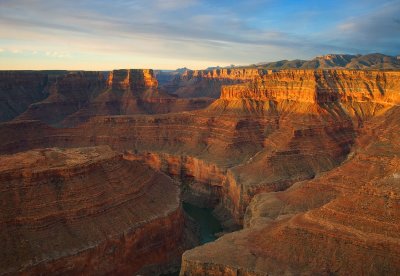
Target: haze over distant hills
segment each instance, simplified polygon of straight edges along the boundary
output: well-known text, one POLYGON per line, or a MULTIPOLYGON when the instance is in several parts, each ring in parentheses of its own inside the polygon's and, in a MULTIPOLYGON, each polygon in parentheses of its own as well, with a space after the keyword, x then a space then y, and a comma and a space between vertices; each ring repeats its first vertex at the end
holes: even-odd
MULTIPOLYGON (((395 70, 400 69, 400 55, 392 56, 379 53, 373 53, 364 55, 359 54, 355 55, 349 54, 328 54, 315 57, 310 60, 294 59, 296 60, 283 60, 268 62, 259 62, 255 64, 245 65, 233 65, 221 67, 222 66, 211 66, 206 68, 205 70, 225 69, 234 68, 254 68, 278 70, 283 69, 330 69, 328 68, 337 69, 376 69, 395 70)), ((161 71, 175 72, 175 74, 182 74, 185 70, 191 70, 185 67, 174 70, 163 70, 161 71)))
POLYGON ((400 56, 390 56, 378 53, 374 53, 372 54, 360 55, 338 54, 329 54, 322 56, 318 56, 310 60, 302 60, 298 59, 294 60, 284 60, 273 62, 262 62, 249 67, 254 67, 272 69, 291 69, 295 68, 302 69, 326 69, 330 68, 353 69, 400 69, 400 56))

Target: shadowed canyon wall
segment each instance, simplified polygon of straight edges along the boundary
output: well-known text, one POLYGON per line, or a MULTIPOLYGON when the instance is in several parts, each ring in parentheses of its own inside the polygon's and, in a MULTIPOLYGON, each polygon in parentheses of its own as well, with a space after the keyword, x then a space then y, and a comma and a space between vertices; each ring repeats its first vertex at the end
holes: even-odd
POLYGON ((19 120, 39 120, 55 126, 74 126, 86 121, 92 116, 107 115, 151 114, 177 112, 189 110, 201 109, 206 107, 214 100, 209 98, 181 99, 158 90, 158 83, 151 69, 123 69, 110 72, 70 72, 58 71, 53 72, 5 71, 0 72, 1 85, 0 89, 1 105, 0 121, 8 121, 15 118, 19 120))
POLYGON ((27 111, 18 116, 17 119, 22 120, 40 120, 49 124, 54 124, 59 122, 69 115, 70 115, 76 112, 82 107, 86 105, 100 94, 106 87, 104 74, 100 72, 78 72, 74 73, 71 73, 57 77, 55 81, 46 87, 50 95, 45 99, 41 101, 30 105, 27 111))
POLYGON ((43 100, 47 96, 47 92, 44 90, 48 82, 48 76, 45 74, 37 72, 2 71, 0 71, 0 122, 11 120, 26 110, 30 104, 43 100))

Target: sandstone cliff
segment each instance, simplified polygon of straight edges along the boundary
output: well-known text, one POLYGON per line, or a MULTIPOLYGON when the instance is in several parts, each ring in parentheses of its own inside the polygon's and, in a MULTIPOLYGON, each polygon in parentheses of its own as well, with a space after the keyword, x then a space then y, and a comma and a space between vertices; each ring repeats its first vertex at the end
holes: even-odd
POLYGON ((268 125, 268 135, 264 135, 263 148, 245 163, 229 168, 224 184, 223 202, 240 220, 253 196, 263 191, 277 191, 286 189, 295 182, 312 178, 321 172, 330 170, 339 165, 347 157, 358 131, 365 121, 375 116, 379 116, 395 105, 400 103, 400 76, 398 72, 359 71, 337 70, 333 71, 311 70, 288 70, 265 75, 262 79, 251 83, 224 87, 220 98, 208 108, 209 112, 217 112, 234 116, 262 116, 276 119, 276 126, 268 125))
POLYGON ((137 90, 149 88, 157 88, 158 83, 153 74, 153 70, 149 69, 129 69, 127 70, 123 69, 121 70, 115 70, 109 73, 107 84, 110 88, 117 90, 137 90))
POLYGON ((224 100, 247 99, 259 100, 263 101, 270 100, 280 101, 285 100, 291 100, 301 102, 325 104, 337 101, 344 102, 369 102, 387 104, 397 103, 399 99, 398 91, 400 87, 400 77, 398 72, 390 71, 360 71, 338 70, 283 70, 278 72, 273 72, 246 84, 227 86, 223 86, 220 98, 224 100))
POLYGON ((41 149, 0 157, 0 182, 2 186, 0 216, 0 241, 1 247, 0 274, 19 273, 34 275, 46 273, 79 274, 102 274, 106 273, 131 274, 150 266, 154 269, 177 260, 184 249, 184 223, 179 198, 179 190, 175 183, 168 177, 134 161, 127 161, 107 147, 96 148, 58 149, 41 149))
POLYGON ((170 93, 177 95, 184 98, 197 97, 206 97, 219 98, 222 85, 239 83, 249 81, 259 78, 268 72, 266 70, 254 69, 215 69, 213 70, 186 70, 183 74, 176 76, 173 81, 164 85, 163 88, 170 93))

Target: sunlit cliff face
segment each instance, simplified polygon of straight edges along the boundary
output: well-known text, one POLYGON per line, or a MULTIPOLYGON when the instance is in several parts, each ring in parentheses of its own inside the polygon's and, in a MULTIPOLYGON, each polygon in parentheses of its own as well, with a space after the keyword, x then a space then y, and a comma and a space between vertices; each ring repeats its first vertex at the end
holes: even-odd
POLYGON ((133 90, 149 88, 157 88, 158 82, 154 76, 153 70, 149 69, 132 69, 128 70, 115 70, 110 73, 107 80, 108 86, 117 89, 129 89, 133 90))

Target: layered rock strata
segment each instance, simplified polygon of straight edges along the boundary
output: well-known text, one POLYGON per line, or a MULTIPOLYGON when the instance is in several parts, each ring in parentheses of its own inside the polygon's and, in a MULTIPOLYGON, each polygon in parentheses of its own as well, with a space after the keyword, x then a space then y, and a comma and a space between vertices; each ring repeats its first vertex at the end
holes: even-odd
POLYGON ((47 87, 49 95, 45 100, 30 105, 27 111, 16 118, 19 120, 40 120, 49 124, 55 124, 61 121, 68 116, 76 112, 93 100, 106 89, 106 81, 103 73, 99 72, 77 72, 59 76, 58 76, 54 82, 47 87))
POLYGON ((123 70, 115 70, 110 73, 107 80, 107 89, 88 104, 75 113, 65 119, 62 123, 63 126, 74 126, 86 121, 95 116, 106 115, 121 115, 144 114, 152 114, 178 112, 189 110, 199 109, 207 107, 214 100, 205 98, 197 99, 180 99, 158 90, 158 83, 154 75, 153 70, 145 69, 125 69, 123 70))
POLYGON ((206 97, 219 98, 221 91, 221 86, 225 85, 251 81, 258 79, 269 72, 268 70, 254 69, 216 69, 212 70, 187 70, 182 74, 175 77, 171 82, 164 85, 163 88, 170 93, 178 95, 180 97, 186 98, 195 97, 206 97))
POLYGON ((381 71, 321 70, 283 70, 267 74, 249 83, 240 85, 227 86, 223 86, 220 98, 225 100, 246 99, 259 100, 263 101, 272 100, 278 101, 285 100, 291 100, 301 102, 325 104, 337 101, 342 103, 349 102, 369 102, 387 104, 392 104, 398 102, 398 91, 400 88, 400 77, 398 72, 392 71, 385 72, 381 71))
POLYGON ((43 130, 45 137, 39 134, 15 142, 9 137, 17 137, 23 124, 3 124, 3 141, 1 151, 5 152, 33 147, 43 144, 53 146, 83 146, 107 144, 120 151, 165 153, 175 157, 180 168, 185 168, 185 156, 198 159, 215 166, 222 172, 226 172, 219 187, 222 205, 232 213, 238 223, 242 223, 244 212, 254 195, 264 192, 285 190, 295 182, 312 178, 341 164, 349 153, 360 126, 367 120, 375 116, 379 116, 392 106, 398 103, 398 72, 382 72, 290 70, 274 73, 270 72, 260 79, 247 85, 240 85, 224 88, 222 97, 204 111, 148 116, 115 116, 95 117, 77 129, 43 130))
POLYGON ((48 274, 133 274, 142 271, 160 272, 159 268, 180 258, 184 248, 184 220, 180 204, 178 187, 169 177, 135 161, 124 160, 121 155, 114 152, 108 147, 62 149, 56 148, 39 149, 0 157, 0 183, 1 187, 0 230, 1 257, 0 262, 0 274, 9 274, 22 273, 27 275, 48 274))
POLYGON ((396 275, 400 273, 400 227, 400 173, 400 139, 400 106, 394 106, 383 115, 373 118, 357 140, 353 153, 343 165, 317 177, 314 180, 299 182, 286 191, 271 193, 261 193, 255 196, 247 210, 245 220, 246 229, 232 234, 227 234, 215 242, 184 252, 181 275, 272 275, 279 274, 290 275, 305 274, 328 275, 396 275))
MULTIPOLYGON (((191 178, 197 182, 189 188, 195 193, 212 199, 218 196, 219 204, 217 209, 228 210, 236 223, 245 224, 246 230, 224 236, 215 242, 184 254, 182 274, 251 275, 312 273, 319 274, 398 274, 399 237, 397 185, 399 116, 399 72, 331 70, 289 70, 277 72, 268 72, 253 79, 248 83, 223 88, 222 96, 206 110, 158 115, 112 116, 96 116, 78 127, 69 129, 55 129, 35 121, 18 121, 0 124, 0 153, 10 153, 40 147, 75 147, 106 144, 119 151, 124 151, 127 158, 143 161, 155 168, 184 180, 191 178), (368 269, 364 264, 372 264, 368 269)), ((120 78, 124 84, 126 76, 120 78)), ((152 93, 151 86, 146 93, 152 93)))
POLYGON ((152 70, 146 69, 126 69, 109 72, 87 72, 83 71, 73 72, 62 71, 58 72, 42 71, 43 72, 6 71, 0 72, 0 108, 0 122, 13 119, 20 120, 38 120, 56 126, 76 126, 94 116, 107 115, 154 114, 186 111, 206 108, 214 100, 208 98, 186 99, 180 99, 159 90, 157 81, 152 70))
POLYGON ((123 69, 121 70, 115 70, 110 73, 108 79, 107 83, 110 88, 117 90, 137 90, 149 88, 158 88, 158 81, 154 78, 153 70, 149 69, 129 69, 127 70, 123 69))
POLYGON ((176 155, 159 152, 144 152, 137 154, 127 151, 124 155, 125 158, 131 160, 138 160, 145 163, 156 170, 162 171, 174 178, 178 179, 181 183, 181 200, 194 204, 197 206, 210 208, 214 207, 218 204, 221 197, 222 184, 225 177, 226 169, 221 168, 216 165, 194 157, 185 155, 176 155))

